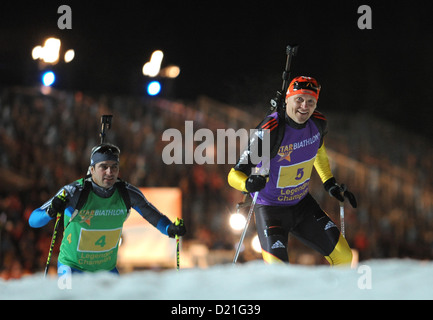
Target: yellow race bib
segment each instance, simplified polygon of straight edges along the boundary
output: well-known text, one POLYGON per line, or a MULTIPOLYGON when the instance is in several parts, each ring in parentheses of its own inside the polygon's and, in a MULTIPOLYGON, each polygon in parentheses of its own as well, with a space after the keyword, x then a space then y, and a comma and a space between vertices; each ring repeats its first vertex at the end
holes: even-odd
POLYGON ((82 228, 80 234, 78 245, 78 252, 105 252, 117 247, 121 234, 122 228, 113 229, 105 230, 89 230, 82 228))

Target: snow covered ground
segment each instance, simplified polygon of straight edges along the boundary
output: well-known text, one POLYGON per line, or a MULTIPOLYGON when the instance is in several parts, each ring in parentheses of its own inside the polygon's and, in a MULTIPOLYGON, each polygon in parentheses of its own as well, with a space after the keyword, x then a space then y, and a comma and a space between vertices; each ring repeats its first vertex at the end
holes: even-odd
POLYGON ((433 262, 392 259, 388 260, 375 260, 360 262, 356 268, 332 268, 324 266, 278 265, 266 266, 260 260, 234 266, 230 265, 219 265, 204 269, 193 269, 169 270, 160 272, 150 271, 135 272, 117 276, 108 274, 76 275, 71 279, 58 279, 54 277, 44 279, 42 274, 33 275, 18 280, 0 281, 0 299, 153 299, 176 300, 263 300, 314 299, 433 299, 433 262))

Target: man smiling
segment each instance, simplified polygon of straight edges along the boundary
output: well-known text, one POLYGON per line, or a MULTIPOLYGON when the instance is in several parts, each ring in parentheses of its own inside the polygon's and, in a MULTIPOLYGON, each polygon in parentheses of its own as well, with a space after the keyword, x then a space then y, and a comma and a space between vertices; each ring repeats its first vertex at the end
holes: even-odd
MULTIPOLYGON (((336 182, 331 171, 324 143, 324 137, 327 131, 327 122, 325 116, 316 110, 321 87, 315 78, 302 76, 292 80, 286 93, 285 108, 284 114, 275 112, 266 117, 257 129, 270 129, 271 150, 269 164, 269 173, 266 177, 252 172, 256 164, 252 163, 250 157, 252 150, 261 150, 262 140, 254 136, 238 162, 228 175, 228 183, 236 189, 253 195, 259 191, 255 208, 256 226, 262 250, 263 260, 268 263, 289 262, 287 247, 290 232, 303 242, 321 253, 331 265, 350 264, 352 257, 351 249, 335 224, 321 208, 309 193, 309 183, 313 167, 316 169, 328 193, 340 201, 344 201, 341 188, 336 182)), ((357 206, 354 195, 347 190, 345 194, 353 207, 357 206)), ((261 162, 256 167, 262 167, 261 162)))
POLYGON ((92 149, 88 176, 65 186, 51 199, 39 208, 33 211, 29 219, 30 226, 37 228, 44 226, 60 212, 64 214, 64 221, 65 229, 58 260, 59 274, 63 274, 66 265, 73 272, 82 272, 109 271, 117 273, 116 267, 118 246, 123 224, 128 217, 131 206, 150 223, 162 233, 170 237, 183 236, 186 231, 183 224, 177 225, 173 223, 153 206, 136 187, 119 179, 119 159, 120 151, 117 146, 110 144, 101 144, 92 149))

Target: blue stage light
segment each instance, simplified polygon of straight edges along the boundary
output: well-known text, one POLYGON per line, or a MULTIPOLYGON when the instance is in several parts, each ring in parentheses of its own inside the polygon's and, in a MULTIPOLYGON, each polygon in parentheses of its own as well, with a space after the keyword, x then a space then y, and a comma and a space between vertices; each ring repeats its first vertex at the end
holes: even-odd
POLYGON ((152 96, 155 96, 159 94, 161 90, 161 84, 157 81, 153 81, 149 83, 147 87, 147 93, 152 96))
POLYGON ((44 73, 42 77, 42 82, 44 86, 51 86, 55 81, 55 75, 52 71, 48 71, 44 73))

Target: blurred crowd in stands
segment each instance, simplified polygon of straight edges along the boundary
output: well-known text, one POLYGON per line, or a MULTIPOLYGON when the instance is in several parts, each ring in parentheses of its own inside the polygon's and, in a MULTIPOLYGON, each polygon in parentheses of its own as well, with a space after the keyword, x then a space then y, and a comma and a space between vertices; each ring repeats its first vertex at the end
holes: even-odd
MULTIPOLYGON (((119 96, 93 96, 77 92, 61 92, 53 90, 44 94, 37 88, 6 88, 0 94, 0 278, 8 279, 42 271, 45 265, 53 229, 52 223, 40 229, 29 228, 28 221, 30 213, 49 199, 60 187, 84 176, 88 170, 90 149, 99 143, 100 119, 101 114, 113 114, 113 123, 106 140, 117 145, 121 148, 120 178, 140 187, 179 187, 182 191, 183 216, 189 232, 185 238, 201 242, 211 249, 234 249, 233 235, 226 221, 243 195, 227 185, 227 175, 232 165, 203 164, 166 165, 160 156, 168 142, 161 140, 164 129, 175 128, 184 131, 185 120, 194 120, 194 130, 201 128, 254 128, 268 110, 258 110, 255 115, 205 99, 190 105, 167 100, 119 96)), ((408 134, 391 125, 362 115, 348 118, 343 115, 328 115, 329 133, 325 141, 337 181, 347 184, 358 200, 359 207, 355 210, 346 205, 346 234, 350 245, 359 251, 360 259, 403 257, 422 259, 433 259, 433 148, 431 143, 418 136, 408 134)), ((325 192, 317 175, 313 175, 310 188, 313 195, 332 218, 338 222, 338 203, 325 192)), ((296 243, 288 250, 305 250, 301 244, 296 243)))

